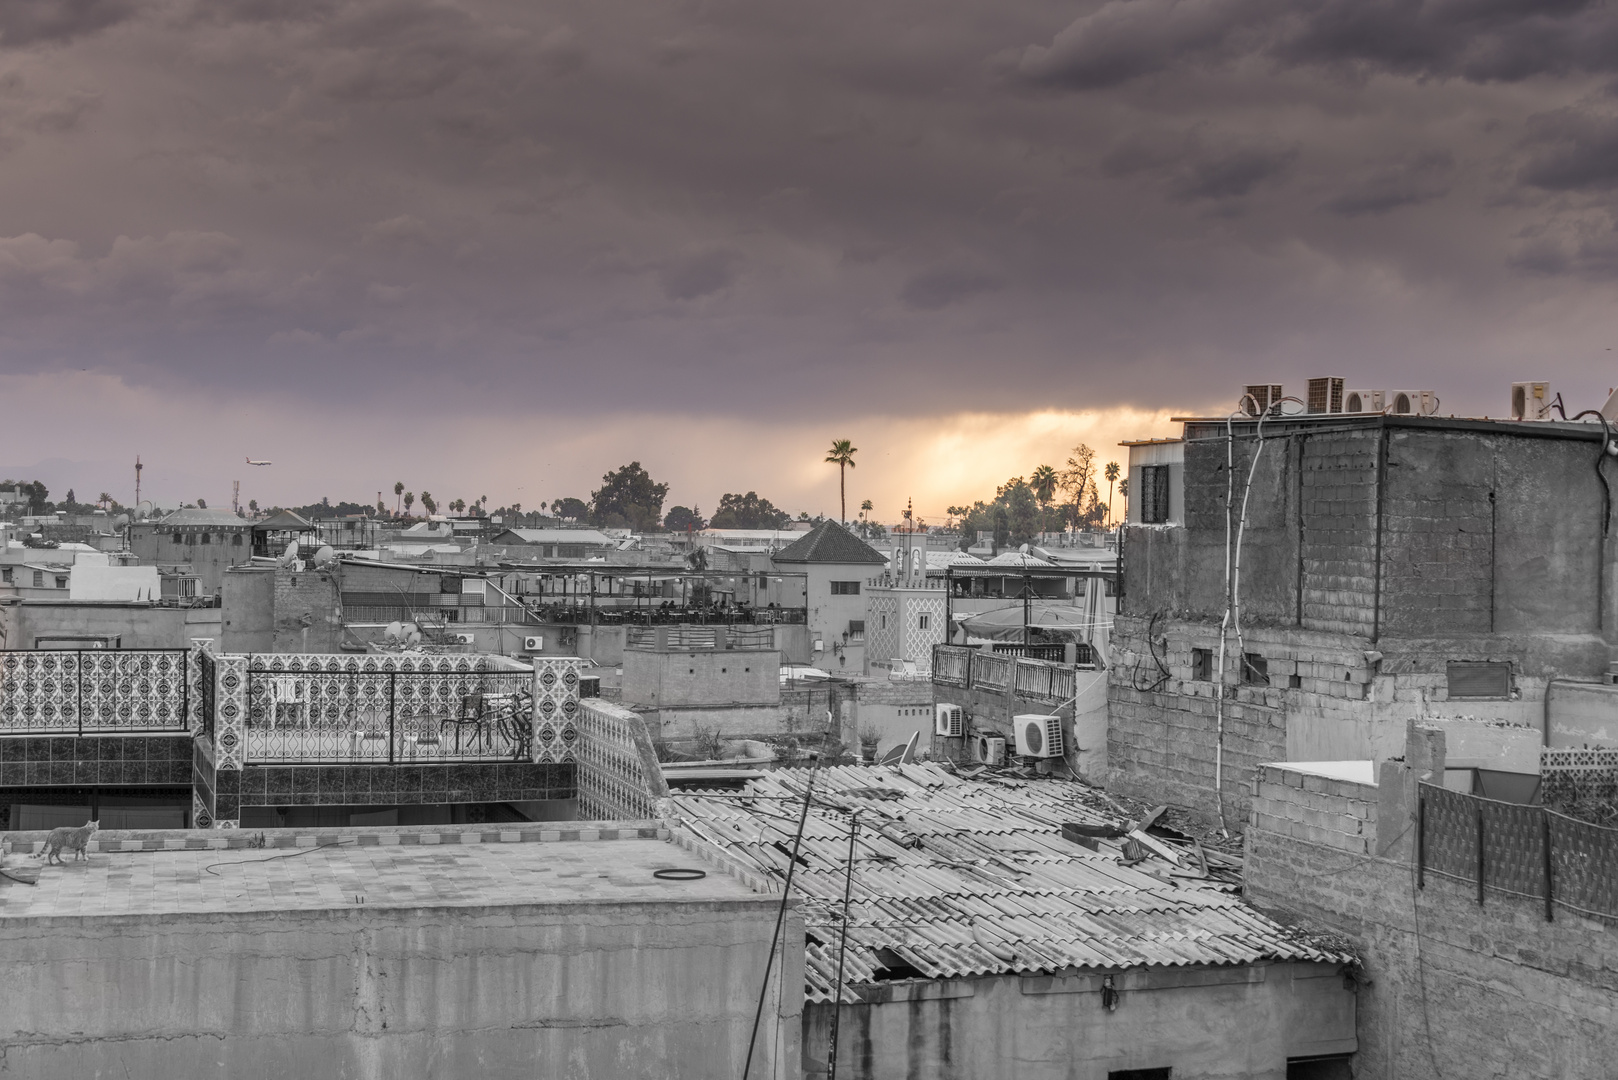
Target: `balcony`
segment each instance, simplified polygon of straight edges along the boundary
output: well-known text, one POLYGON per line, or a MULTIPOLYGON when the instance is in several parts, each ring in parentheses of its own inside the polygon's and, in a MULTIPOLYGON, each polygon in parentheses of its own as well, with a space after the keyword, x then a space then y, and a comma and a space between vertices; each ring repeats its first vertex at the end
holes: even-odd
POLYGON ((1064 704, 1075 698, 1077 684, 1076 675, 1079 670, 1094 670, 1094 664, 1072 664, 996 651, 989 652, 958 646, 936 645, 933 652, 933 680, 935 684, 966 689, 977 689, 1002 694, 1010 693, 1016 697, 1043 704, 1064 704))
POLYGON ((182 734, 190 730, 190 687, 198 676, 198 661, 182 650, 35 650, 0 652, 0 736, 59 735, 182 734))

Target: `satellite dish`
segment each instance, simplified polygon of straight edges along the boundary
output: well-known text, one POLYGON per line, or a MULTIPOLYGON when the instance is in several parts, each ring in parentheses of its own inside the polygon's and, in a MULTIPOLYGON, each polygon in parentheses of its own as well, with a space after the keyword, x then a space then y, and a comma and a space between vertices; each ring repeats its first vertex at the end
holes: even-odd
POLYGON ((403 625, 398 621, 392 621, 383 629, 383 635, 384 639, 390 642, 397 642, 401 640, 403 636, 403 625))
POLYGON ((295 540, 289 542, 286 549, 278 561, 278 565, 283 566, 289 566, 297 560, 298 550, 298 542, 295 540))
POLYGON ((1019 553, 1025 555, 1029 554, 1029 545, 1026 543, 1022 543, 1019 548, 1019 553))
POLYGON ((143 519, 151 516, 154 510, 154 504, 149 500, 143 500, 138 503, 135 513, 137 518, 143 519))
POLYGON ((318 568, 322 568, 330 565, 336 561, 336 556, 333 548, 328 545, 324 545, 317 550, 313 558, 313 564, 318 568))

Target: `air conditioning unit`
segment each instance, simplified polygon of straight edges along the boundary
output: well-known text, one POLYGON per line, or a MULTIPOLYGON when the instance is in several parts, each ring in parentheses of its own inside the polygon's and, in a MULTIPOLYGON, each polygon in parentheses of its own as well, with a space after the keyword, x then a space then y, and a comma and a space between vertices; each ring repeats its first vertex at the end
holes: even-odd
POLYGON ((1245 385, 1241 407, 1248 415, 1257 416, 1265 413, 1278 404, 1283 395, 1283 386, 1278 384, 1245 385))
POLYGON ((542 652, 544 644, 544 639, 542 635, 529 635, 524 637, 523 642, 523 650, 526 652, 542 652))
POLYGON ((1437 412, 1439 402, 1437 394, 1432 390, 1388 390, 1386 399, 1388 411, 1396 415, 1430 415, 1437 412))
POLYGON ((1344 411, 1344 379, 1335 377, 1307 379, 1306 410, 1309 414, 1340 413, 1344 411))
POLYGON ((961 738, 964 734, 964 717, 962 707, 955 705, 939 703, 935 705, 935 734, 942 737, 961 738))
POLYGON ((1042 758, 1060 757, 1065 752, 1060 717, 1052 715, 1024 714, 1013 717, 1017 752, 1020 756, 1042 758))
POLYGON ((1385 411, 1386 406, 1386 392, 1382 390, 1356 389, 1345 392, 1343 412, 1348 413, 1373 413, 1385 411))
POLYGON ((1006 741, 1003 737, 980 734, 973 741, 973 753, 974 761, 980 764, 995 766, 1002 765, 1005 759, 1006 741))
POLYGON ((1513 383, 1511 389, 1511 420, 1547 420, 1551 418, 1550 410, 1552 398, 1549 382, 1532 381, 1513 383))
POLYGON ((470 645, 474 643, 475 637, 473 633, 469 632, 454 632, 449 635, 450 639, 455 643, 466 645, 470 645))

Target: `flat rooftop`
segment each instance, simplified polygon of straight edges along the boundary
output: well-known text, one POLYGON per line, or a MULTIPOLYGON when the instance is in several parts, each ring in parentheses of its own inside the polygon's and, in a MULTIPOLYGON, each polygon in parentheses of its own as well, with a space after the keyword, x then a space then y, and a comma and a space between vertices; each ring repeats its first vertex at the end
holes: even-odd
POLYGON ((369 908, 489 907, 568 903, 758 900, 758 894, 667 840, 645 838, 445 843, 443 833, 412 843, 375 832, 299 837, 304 846, 254 849, 179 849, 91 852, 88 860, 52 866, 24 853, 5 856, 5 867, 40 867, 39 884, 31 886, 0 877, 0 919, 338 909, 362 903, 369 908), (706 870, 705 878, 673 882, 653 877, 653 871, 668 868, 706 870))

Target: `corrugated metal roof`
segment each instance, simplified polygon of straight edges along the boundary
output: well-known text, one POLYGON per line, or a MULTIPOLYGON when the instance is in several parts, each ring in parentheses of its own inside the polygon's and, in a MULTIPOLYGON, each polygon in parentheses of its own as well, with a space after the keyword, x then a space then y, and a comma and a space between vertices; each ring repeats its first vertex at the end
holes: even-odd
MULTIPOLYGON (((1064 839, 1061 824, 1122 825, 1090 808, 1082 784, 1052 779, 964 778, 938 765, 844 766, 820 769, 793 880, 809 929, 805 991, 812 1002, 833 999, 851 812, 858 811, 842 1001, 860 1001, 859 986, 882 981, 887 952, 930 978, 1160 966, 1245 964, 1268 960, 1348 961, 1262 915, 1243 902, 1233 887, 1155 856, 1132 866, 1122 865, 1122 841, 1100 839, 1098 852, 1064 839)), ((783 881, 809 770, 780 770, 751 781, 741 793, 677 793, 670 800, 677 826, 696 842, 760 870, 768 880, 783 881)))

